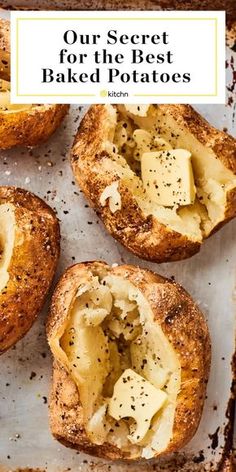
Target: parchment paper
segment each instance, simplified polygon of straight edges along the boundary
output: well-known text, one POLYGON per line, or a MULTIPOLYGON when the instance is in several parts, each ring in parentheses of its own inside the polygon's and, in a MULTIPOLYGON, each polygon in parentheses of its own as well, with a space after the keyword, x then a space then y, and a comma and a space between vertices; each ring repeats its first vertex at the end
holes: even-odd
MULTIPOLYGON (((232 379, 231 361, 234 350, 235 312, 234 292, 235 284, 235 243, 236 221, 227 224, 222 230, 205 242, 200 253, 189 260, 159 265, 142 261, 131 254, 108 235, 103 226, 85 200, 74 180, 68 159, 68 155, 73 138, 85 109, 78 105, 71 108, 70 114, 56 133, 46 144, 32 150, 18 149, 0 153, 0 185, 14 185, 28 189, 43 198, 57 211, 61 224, 61 257, 56 280, 66 267, 76 262, 87 260, 103 259, 109 263, 132 263, 149 268, 166 276, 172 276, 187 289, 200 306, 206 317, 210 330, 212 342, 212 365, 204 411, 201 423, 197 433, 184 451, 174 459, 139 466, 139 470, 180 470, 184 471, 205 470, 216 471, 225 447, 225 428, 228 422, 226 415, 232 379)), ((118 464, 111 465, 65 448, 51 437, 48 424, 48 399, 51 376, 51 358, 46 342, 44 325, 48 309, 47 305, 31 330, 17 346, 0 357, 1 378, 0 383, 0 463, 3 470, 11 470, 20 467, 28 467, 46 469, 50 472, 70 469, 74 472, 92 470, 117 472, 129 470, 133 472, 137 471, 137 465, 129 466, 118 464)), ((230 98, 228 105, 197 106, 197 108, 208 120, 221 129, 226 128, 236 137, 236 128, 234 123, 235 107, 230 98)), ((228 84, 232 79, 232 69, 228 67, 228 84)), ((229 92, 227 99, 234 95, 229 92)), ((228 52, 230 60, 232 53, 228 52)))

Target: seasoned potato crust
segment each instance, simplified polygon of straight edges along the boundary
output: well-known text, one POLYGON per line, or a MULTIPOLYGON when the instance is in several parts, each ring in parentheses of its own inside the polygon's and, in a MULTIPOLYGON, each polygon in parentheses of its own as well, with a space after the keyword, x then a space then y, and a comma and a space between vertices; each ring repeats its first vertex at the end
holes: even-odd
POLYGON ((145 118, 124 111, 124 106, 117 107, 100 105, 92 105, 83 120, 75 139, 71 155, 72 169, 80 186, 91 205, 101 218, 110 234, 114 237, 133 253, 144 259, 159 262, 163 262, 184 259, 198 252, 204 239, 208 237, 236 215, 236 141, 230 136, 215 129, 189 105, 168 105, 150 106, 150 110, 145 118), (118 126, 125 121, 125 125, 133 129, 142 128, 149 131, 155 129, 159 136, 167 141, 174 148, 188 149, 192 154, 193 169, 197 191, 195 203, 177 211, 157 206, 147 200, 141 179, 131 167, 121 147, 115 142, 118 126), (106 191, 110 191, 113 184, 113 197, 106 191))
POLYGON ((0 149, 6 149, 15 146, 34 146, 40 144, 48 139, 55 131, 61 123, 68 111, 70 105, 35 105, 25 109, 6 111, 2 111, 0 108, 0 149))
POLYGON ((34 146, 47 140, 54 132, 58 127, 69 110, 69 105, 15 105, 10 104, 10 22, 0 18, 0 108, 0 149, 7 149, 17 145, 24 146, 34 146))
POLYGON ((9 21, 0 18, 0 79, 3 79, 9 81, 10 79, 10 25, 9 21))
MULTIPOLYGON (((56 438, 65 445, 107 459, 137 459, 141 457, 141 448, 133 449, 118 447, 108 439, 99 445, 93 442, 87 431, 85 421, 85 413, 80 395, 80 388, 76 383, 73 372, 59 346, 63 346, 63 335, 72 315, 73 307, 79 290, 88 284, 92 274, 101 277, 107 275, 125 281, 141 293, 151 310, 153 318, 153 332, 156 326, 161 329, 177 357, 181 370, 181 383, 176 398, 172 436, 164 451, 154 454, 159 456, 182 448, 193 437, 200 421, 205 395, 210 363, 210 346, 209 335, 206 323, 199 309, 184 289, 177 284, 150 271, 133 266, 108 267, 104 262, 79 263, 68 269, 62 277, 54 293, 47 328, 48 341, 54 356, 53 381, 50 403, 50 421, 52 433, 56 438)), ((150 335, 146 333, 147 341, 150 335)))
POLYGON ((51 208, 39 198, 29 192, 22 189, 11 187, 0 187, 0 354, 7 350, 26 334, 41 309, 56 270, 60 247, 60 235, 58 221, 55 214, 51 208))

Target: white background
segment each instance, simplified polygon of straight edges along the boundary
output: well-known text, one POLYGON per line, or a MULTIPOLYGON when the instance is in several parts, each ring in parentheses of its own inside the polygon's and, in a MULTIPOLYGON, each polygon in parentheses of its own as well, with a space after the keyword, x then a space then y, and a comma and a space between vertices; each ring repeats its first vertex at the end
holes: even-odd
POLYGON ((121 12, 117 11, 113 12, 80 11, 72 12, 18 12, 11 13, 12 21, 12 101, 18 103, 54 103, 58 102, 83 103, 115 103, 124 101, 123 97, 105 98, 100 96, 100 90, 129 92, 129 96, 124 100, 128 103, 166 103, 225 103, 225 95, 224 65, 225 57, 225 41, 224 12, 121 12), (54 69, 55 73, 60 72, 65 72, 69 66, 77 73, 86 72, 90 75, 99 65, 94 64, 92 59, 94 51, 105 48, 112 54, 123 53, 126 61, 119 65, 100 65, 101 82, 98 84, 90 82, 84 83, 42 83, 41 67, 54 69), (107 83, 107 67, 119 68, 121 74, 125 72, 131 73, 132 69, 142 72, 150 72, 155 69, 160 73, 191 72, 191 83, 143 83, 134 84, 131 79, 128 83, 122 83, 118 77, 112 85, 107 83), (169 36, 169 45, 164 45, 130 45, 107 45, 107 31, 115 29, 121 34, 162 34, 165 30, 169 36), (130 49, 142 49, 146 54, 151 53, 156 54, 170 50, 174 55, 174 64, 146 64, 134 65, 130 63, 131 53, 130 49), (67 29, 74 29, 78 34, 101 34, 98 45, 81 45, 79 41, 75 44, 70 46, 64 42, 63 35, 67 29), (59 64, 59 51, 65 47, 69 52, 77 54, 81 52, 89 54, 85 64, 59 64), (16 84, 16 24, 17 18, 34 18, 33 20, 18 20, 19 37, 18 44, 19 51, 18 60, 19 80, 18 94, 16 84), (214 21, 210 18, 218 18, 218 41, 217 68, 215 66, 215 44, 214 21), (217 70, 218 87, 217 96, 212 96, 215 92, 215 72, 217 70), (138 97, 134 94, 147 94, 152 96, 138 97), (93 94, 82 98, 81 94, 93 94), (203 20, 190 20, 195 17, 203 20), (48 18, 39 21, 35 18, 48 18), (90 18, 103 18, 99 21, 90 18), (145 20, 138 19, 143 17, 150 18, 145 20), (116 18, 126 18, 120 21, 116 18), (132 21, 128 18, 138 18, 132 21), (163 96, 154 96, 159 94, 163 96))

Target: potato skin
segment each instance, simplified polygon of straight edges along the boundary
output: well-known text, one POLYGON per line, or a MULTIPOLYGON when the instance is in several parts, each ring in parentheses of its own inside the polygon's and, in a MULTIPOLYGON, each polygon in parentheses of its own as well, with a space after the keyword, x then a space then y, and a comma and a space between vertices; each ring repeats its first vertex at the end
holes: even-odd
MULTIPOLYGON (((185 259, 192 256, 198 252, 201 246, 200 242, 191 240, 188 236, 179 233, 161 223, 151 215, 145 216, 134 198, 132 193, 120 180, 116 172, 103 172, 103 162, 109 155, 102 147, 103 141, 108 139, 109 128, 108 113, 106 107, 102 105, 93 105, 85 116, 76 135, 71 154, 71 163, 74 174, 79 185, 92 206, 100 217, 109 233, 129 250, 139 257, 158 263, 185 259), (108 203, 103 208, 100 202, 100 197, 104 189, 113 182, 119 180, 118 190, 122 199, 122 208, 114 213, 111 212, 108 203)), ((178 123, 187 128, 203 144, 208 146, 211 138, 214 142, 214 150, 217 156, 227 168, 236 173, 236 143, 234 139, 225 133, 216 130, 207 123, 190 105, 159 105, 163 112, 171 114, 178 123)), ((227 206, 224 220, 211 232, 215 231, 236 215, 236 190, 232 190, 227 197, 227 206)))
MULTIPOLYGON (((35 146, 45 141, 51 136, 61 123, 63 119, 68 112, 70 106, 65 104, 66 105, 36 105, 31 108, 20 111, 6 111, 0 110, 0 149, 7 149, 16 146, 35 146)), ((10 82, 10 22, 0 18, 0 78, 10 82)))
MULTIPOLYGON (((66 271, 59 282, 53 296, 50 314, 47 325, 47 333, 49 344, 57 337, 58 332, 68 316, 71 301, 75 295, 81 279, 85 277, 89 270, 99 267, 108 269, 111 274, 125 278, 137 287, 148 301, 153 312, 154 318, 160 325, 172 346, 177 353, 181 366, 181 390, 177 398, 173 434, 173 438, 170 442, 168 448, 160 456, 176 451, 181 448, 190 440, 197 430, 201 417, 205 396, 210 364, 211 351, 209 334, 207 325, 202 314, 189 295, 181 286, 148 270, 128 265, 112 268, 101 262, 89 262, 75 265, 66 271)), ((99 457, 113 460, 122 459, 130 460, 139 458, 130 456, 108 442, 100 446, 91 443, 83 426, 83 411, 80 402, 78 390, 70 375, 58 359, 54 359, 53 372, 53 381, 50 399, 50 425, 53 436, 65 445, 99 457)))
POLYGON ((20 111, 8 112, 0 111, 0 149, 7 149, 16 146, 34 146, 40 144, 48 139, 56 130, 58 128, 69 109, 69 105, 36 105, 32 108, 20 111))
POLYGON ((60 251, 60 235, 59 224, 55 214, 51 208, 44 202, 33 194, 22 189, 11 187, 0 187, 0 204, 9 203, 13 204, 16 222, 16 231, 15 242, 12 256, 9 267, 9 280, 6 286, 0 294, 0 354, 7 350, 23 337, 30 328, 42 307, 55 272, 60 251))
POLYGON ((10 81, 10 22, 7 20, 0 18, 0 79, 7 80, 5 81, 10 81))

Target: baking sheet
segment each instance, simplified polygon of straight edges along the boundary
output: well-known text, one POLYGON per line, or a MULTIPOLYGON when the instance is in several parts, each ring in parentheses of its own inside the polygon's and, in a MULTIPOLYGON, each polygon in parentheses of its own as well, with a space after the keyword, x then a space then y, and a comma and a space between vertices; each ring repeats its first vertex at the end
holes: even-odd
POLYGON ((199 2, 199 0, 191 0, 191 2, 184 0, 136 0, 136 3, 132 0, 93 0, 89 2, 86 0, 62 0, 0 0, 0 6, 9 9, 36 9, 41 10, 45 9, 56 10, 56 9, 63 10, 87 10, 91 9, 96 10, 130 10, 134 9, 134 2, 135 4, 135 9, 157 10, 164 9, 171 10, 169 9, 184 10, 222 10, 224 9, 231 18, 236 19, 236 14, 234 0, 220 0, 199 2))
MULTIPOLYGON (((66 267, 76 262, 87 260, 102 259, 110 263, 132 263, 149 268, 168 277, 172 276, 187 289, 200 306, 206 317, 210 330, 212 342, 212 366, 203 416, 197 433, 194 438, 181 453, 161 461, 140 465, 139 469, 144 471, 155 470, 178 471, 216 471, 225 453, 228 439, 225 434, 229 420, 227 410, 232 379, 231 360, 234 352, 235 312, 235 243, 236 221, 230 223, 205 243, 200 253, 187 261, 159 265, 142 261, 131 254, 107 234, 102 224, 88 205, 79 189, 75 184, 68 160, 68 155, 77 127, 86 109, 78 105, 71 108, 70 114, 56 133, 46 144, 31 150, 18 149, 0 153, 0 185, 16 185, 32 191, 44 199, 57 211, 61 224, 61 241, 62 251, 56 279, 66 267)), ((92 470, 107 472, 124 472, 128 469, 132 472, 137 471, 137 465, 128 465, 107 463, 73 451, 62 446, 51 437, 48 425, 48 399, 51 375, 51 358, 45 338, 45 320, 49 306, 46 306, 28 335, 13 348, 0 358, 1 379, 0 384, 0 466, 5 470, 27 467, 45 469, 50 472, 70 470, 74 472, 92 470)), ((235 106, 233 102, 234 90, 228 90, 227 105, 197 106, 198 110, 211 122, 221 129, 225 128, 236 137, 235 106)), ((232 51, 228 51, 227 80, 231 88, 233 83, 232 51)))

